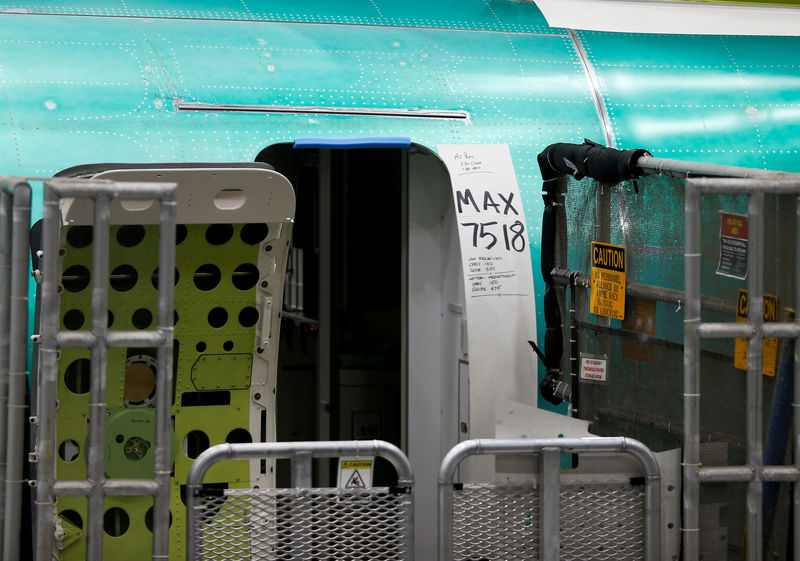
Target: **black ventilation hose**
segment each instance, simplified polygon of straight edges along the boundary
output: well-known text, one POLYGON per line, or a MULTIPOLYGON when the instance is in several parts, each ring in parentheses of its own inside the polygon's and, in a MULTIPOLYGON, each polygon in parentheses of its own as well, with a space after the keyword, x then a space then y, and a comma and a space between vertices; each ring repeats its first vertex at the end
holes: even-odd
MULTIPOLYGON (((618 183, 625 180, 638 178, 644 172, 635 164, 643 156, 650 156, 649 152, 643 149, 626 150, 622 151, 606 147, 585 138, 583 144, 556 143, 549 146, 537 156, 543 183, 544 212, 542 221, 541 262, 542 275, 546 285, 543 303, 546 329, 544 351, 540 350, 533 341, 528 341, 547 369, 545 377, 540 384, 540 393, 544 399, 556 405, 563 401, 564 392, 558 392, 560 375, 560 364, 563 353, 563 332, 560 308, 551 273, 555 265, 557 224, 556 211, 557 182, 565 175, 571 175, 578 180, 589 177, 603 183, 618 183)), ((575 387, 572 392, 573 402, 579 393, 575 387)))

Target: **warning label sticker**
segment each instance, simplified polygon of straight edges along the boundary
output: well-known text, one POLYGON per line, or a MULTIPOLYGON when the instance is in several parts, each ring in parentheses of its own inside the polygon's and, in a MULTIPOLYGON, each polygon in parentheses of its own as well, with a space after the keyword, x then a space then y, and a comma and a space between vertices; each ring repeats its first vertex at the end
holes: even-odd
MULTIPOLYGON (((762 374, 775 377, 777 361, 778 338, 764 338, 763 343, 763 359, 762 374)), ((778 300, 776 295, 764 294, 763 299, 763 318, 765 322, 773 322, 778 321, 778 300)), ((734 355, 734 367, 741 370, 747 370, 747 351, 748 343, 746 339, 737 338, 735 342, 734 355)), ((736 315, 736 322, 746 322, 748 313, 748 291, 741 288, 738 292, 736 315)))
POLYGON ((356 458, 340 457, 339 461, 338 488, 360 489, 367 488, 372 486, 372 473, 374 458, 356 458))
POLYGON ((580 381, 598 382, 603 383, 607 382, 607 361, 605 356, 599 356, 580 353, 580 381))
POLYGON ((748 216, 724 212, 720 212, 720 256, 716 274, 745 280, 747 272, 748 238, 748 216))
POLYGON ((615 319, 624 320, 626 279, 625 268, 625 247, 592 241, 591 246, 591 253, 592 265, 591 278, 590 309, 591 313, 615 319))

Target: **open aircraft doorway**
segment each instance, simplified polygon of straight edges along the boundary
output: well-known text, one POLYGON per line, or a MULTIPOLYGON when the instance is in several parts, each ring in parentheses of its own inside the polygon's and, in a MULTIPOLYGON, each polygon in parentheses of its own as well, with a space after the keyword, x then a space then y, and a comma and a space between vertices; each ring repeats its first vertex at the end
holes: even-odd
MULTIPOLYGON (((468 436, 467 355, 463 341, 466 322, 461 262, 449 175, 441 160, 430 150, 422 146, 366 148, 300 148, 286 142, 265 148, 256 158, 287 177, 296 189, 297 209, 287 275, 277 381, 277 440, 382 439, 398 444, 413 460, 417 481, 434 481, 443 451, 468 436)), ((423 538, 423 522, 435 529, 435 487, 426 491, 418 487, 417 526, 423 538)), ((315 484, 333 483, 336 476, 334 464, 315 464, 315 484)), ((278 462, 277 485, 288 484, 289 470, 278 462)), ((377 462, 373 482, 378 486, 386 475, 377 462)))

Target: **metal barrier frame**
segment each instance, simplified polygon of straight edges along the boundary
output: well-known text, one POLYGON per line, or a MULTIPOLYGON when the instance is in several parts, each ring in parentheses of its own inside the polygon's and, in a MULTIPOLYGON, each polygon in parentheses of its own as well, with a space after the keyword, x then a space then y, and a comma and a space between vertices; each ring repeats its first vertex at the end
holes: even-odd
POLYGON ((611 452, 626 453, 637 459, 645 470, 645 558, 649 561, 657 561, 660 555, 660 470, 656 458, 648 448, 636 440, 622 437, 602 438, 507 439, 477 439, 462 442, 451 449, 442 461, 438 478, 439 498, 438 527, 439 561, 453 561, 453 479, 460 463, 469 456, 504 454, 541 454, 542 505, 541 510, 541 549, 539 558, 545 561, 559 561, 560 505, 560 453, 606 453, 611 452))
POLYGON ((31 187, 26 181, 16 178, 4 178, 1 182, 3 218, 2 230, 3 242, 2 301, 0 315, 8 323, 0 328, 3 333, 0 342, 0 397, 5 396, 4 407, 0 404, 3 419, 0 424, 4 438, 0 437, 5 453, 5 464, 3 472, 4 498, 0 513, 3 523, 0 529, 0 540, 3 544, 3 559, 13 561, 19 559, 21 520, 19 514, 22 502, 25 426, 25 399, 27 384, 29 244, 29 236, 31 209, 31 187))
MULTIPOLYGON (((187 561, 200 561, 196 527, 198 522, 195 502, 202 488, 202 481, 207 472, 214 464, 223 460, 246 459, 291 459, 293 480, 295 488, 312 488, 312 459, 345 456, 381 456, 392 464, 398 475, 398 487, 407 488, 413 503, 413 473, 410 462, 400 449, 388 442, 376 440, 370 441, 331 441, 281 442, 226 444, 215 445, 202 452, 195 460, 189 472, 186 485, 187 533, 187 561)), ((407 546, 407 561, 413 561, 414 534, 413 509, 411 507, 406 523, 405 533, 407 546)))
POLYGON ((42 279, 41 288, 42 306, 38 421, 39 430, 35 452, 30 460, 37 461, 35 561, 50 561, 54 542, 54 505, 57 496, 88 496, 87 533, 87 560, 101 561, 103 554, 103 504, 105 495, 152 495, 154 499, 153 560, 168 560, 169 536, 169 484, 171 468, 171 427, 170 416, 172 375, 176 194, 176 183, 117 183, 109 181, 50 179, 44 182, 42 279), (153 479, 105 479, 106 372, 108 347, 157 347, 155 466, 153 479), (158 307, 157 329, 150 331, 109 331, 107 325, 109 258, 110 201, 115 198, 130 200, 158 200, 160 204, 158 307), (90 198, 94 201, 92 277, 92 322, 90 331, 60 331, 59 294, 60 275, 59 264, 62 221, 60 203, 63 198, 90 198), (60 347, 85 347, 91 349, 89 428, 86 450, 87 464, 87 480, 56 481, 56 421, 58 360, 60 347))
MULTIPOLYGON (((800 548, 800 451, 800 421, 797 417, 800 405, 800 344, 794 344, 794 432, 795 466, 763 466, 763 413, 762 340, 770 336, 797 340, 800 335, 800 316, 793 322, 763 323, 763 255, 764 233, 763 207, 765 194, 800 194, 800 178, 794 177, 757 178, 692 178, 686 180, 685 203, 685 276, 684 417, 683 558, 689 560, 699 559, 699 508, 700 484, 706 482, 747 482, 747 560, 754 561, 762 560, 763 482, 776 481, 795 481, 793 505, 795 552, 800 548), (701 258, 701 199, 703 194, 749 194, 749 233, 747 273, 748 314, 747 323, 701 323, 700 308, 701 258), (700 342, 702 338, 748 338, 747 363, 747 463, 742 466, 702 467, 700 460, 700 342)), ((800 245, 795 246, 795 306, 800 302, 800 245)), ((800 197, 796 203, 796 226, 795 245, 800 239, 800 197)))

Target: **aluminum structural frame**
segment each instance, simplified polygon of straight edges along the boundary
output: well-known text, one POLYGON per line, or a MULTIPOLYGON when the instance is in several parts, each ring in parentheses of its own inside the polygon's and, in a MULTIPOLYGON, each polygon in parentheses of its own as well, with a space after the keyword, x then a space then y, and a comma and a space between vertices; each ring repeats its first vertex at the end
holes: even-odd
POLYGON ((21 178, 0 178, 0 190, 2 198, 2 265, 0 291, 0 333, 0 399, 5 398, 0 404, 0 443, 5 455, 5 466, 0 466, 3 470, 4 496, 0 510, 0 517, 3 523, 0 529, 0 540, 3 544, 3 560, 15 561, 19 558, 20 544, 22 492, 25 481, 23 477, 26 416, 27 363, 29 251, 29 234, 31 210, 31 188, 28 182, 21 178))
POLYGON ((645 472, 645 560, 658 561, 660 554, 660 470, 655 455, 643 444, 633 439, 622 437, 605 437, 598 438, 508 439, 479 439, 464 441, 451 449, 441 463, 438 479, 438 529, 439 561, 453 561, 453 479, 460 463, 469 456, 503 454, 539 454, 541 458, 542 499, 540 516, 541 524, 541 550, 538 558, 547 561, 559 561, 560 507, 560 453, 626 453, 638 460, 645 472))
MULTIPOLYGON (((187 561, 200 561, 199 538, 197 534, 198 516, 196 500, 202 488, 203 478, 213 465, 224 460, 247 459, 291 459, 294 487, 301 489, 310 489, 312 485, 312 458, 328 458, 344 456, 364 457, 378 456, 390 461, 398 475, 397 487, 408 489, 412 503, 414 479, 411 464, 403 452, 393 444, 380 440, 356 441, 315 441, 221 444, 210 447, 198 456, 193 463, 187 478, 186 506, 187 518, 187 561)), ((407 548, 407 561, 413 561, 414 528, 413 511, 412 506, 405 521, 405 533, 407 548)))
POLYGON ((32 461, 37 461, 35 561, 51 561, 54 544, 56 498, 60 496, 84 496, 88 497, 87 530, 87 560, 101 561, 103 556, 103 505, 105 495, 154 496, 153 560, 167 560, 169 545, 169 486, 171 467, 171 427, 170 416, 172 377, 174 280, 176 212, 176 183, 119 183, 93 180, 49 179, 44 182, 42 271, 41 292, 42 311, 40 344, 38 414, 39 433, 32 461), (157 347, 155 456, 154 477, 150 479, 106 479, 105 474, 106 383, 107 351, 109 347, 157 347), (157 200, 160 204, 158 307, 157 329, 149 331, 109 331, 107 324, 108 303, 110 203, 112 199, 131 200, 157 200), (92 313, 91 331, 60 331, 60 270, 61 200, 67 198, 93 199, 92 313), (84 347, 91 349, 88 438, 86 448, 87 480, 56 480, 56 424, 58 357, 61 347, 84 347))
MULTIPOLYGON (((793 535, 795 552, 800 548, 800 464, 800 420, 796 417, 800 403, 800 345, 796 343, 800 334, 800 316, 793 322, 763 323, 763 267, 764 223, 763 210, 765 194, 800 194, 800 178, 776 177, 769 178, 692 178, 686 180, 685 203, 685 255, 684 415, 683 558, 692 561, 699 559, 700 484, 715 482, 748 482, 746 509, 747 539, 746 560, 760 561, 762 557, 763 482, 778 481, 795 482, 793 504, 793 535), (748 314, 747 323, 702 323, 700 314, 701 258, 701 204, 702 194, 748 194, 749 233, 747 270, 748 314), (702 467, 700 460, 700 341, 704 338, 748 338, 747 363, 747 463, 742 466, 702 467), (794 339, 794 432, 795 464, 791 466, 764 466, 763 461, 763 378, 762 373, 763 339, 769 337, 794 339)), ((800 301, 800 245, 795 246, 795 305, 800 301)), ((795 243, 800 237, 800 197, 796 202, 796 228, 795 243)))

